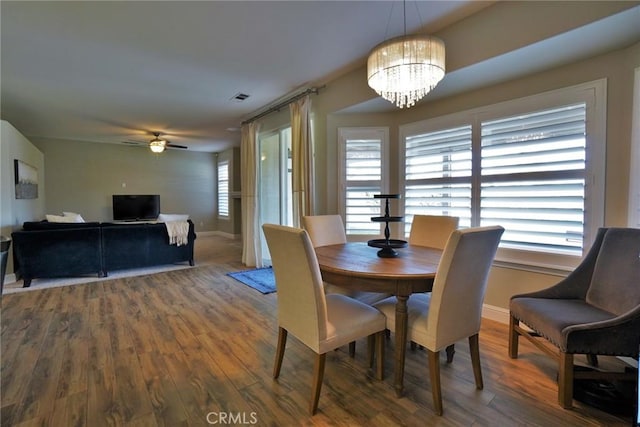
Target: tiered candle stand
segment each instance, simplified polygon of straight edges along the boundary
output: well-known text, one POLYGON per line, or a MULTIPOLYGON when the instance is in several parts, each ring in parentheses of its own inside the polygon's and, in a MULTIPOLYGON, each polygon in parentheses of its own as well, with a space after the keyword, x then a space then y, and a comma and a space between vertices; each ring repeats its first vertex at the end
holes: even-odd
POLYGON ((384 239, 373 239, 368 241, 368 246, 381 248, 377 253, 378 257, 388 258, 397 257, 398 253, 394 249, 406 247, 407 243, 406 241, 397 239, 390 239, 389 222, 401 222, 404 218, 401 216, 389 216, 389 199, 400 199, 400 194, 382 194, 380 195, 374 195, 374 198, 379 199, 386 199, 385 208, 385 215, 380 217, 373 217, 370 219, 374 222, 385 222, 384 239))

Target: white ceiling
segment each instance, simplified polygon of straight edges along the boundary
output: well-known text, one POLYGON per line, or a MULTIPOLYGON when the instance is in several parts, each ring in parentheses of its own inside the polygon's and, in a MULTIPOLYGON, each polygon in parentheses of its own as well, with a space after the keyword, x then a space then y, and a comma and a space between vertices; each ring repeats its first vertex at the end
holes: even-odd
MULTIPOLYGON (((97 142, 118 143, 127 140, 148 141, 152 131, 162 132, 174 143, 188 146, 190 150, 217 152, 239 143, 239 124, 269 104, 301 88, 323 84, 339 75, 363 65, 370 48, 387 38, 402 34, 402 3, 385 1, 210 1, 191 2, 169 1, 113 2, 12 2, 3 0, 0 4, 1 24, 1 118, 11 123, 26 136, 97 142), (231 99, 238 93, 248 94, 249 98, 241 103, 231 99)), ((407 1, 407 32, 435 32, 484 8, 493 2, 467 1, 407 1)), ((453 72, 439 90, 441 96, 496 78, 496 66, 480 63, 475 73, 471 68, 453 72)), ((607 45, 629 43, 629 37, 639 39, 640 27, 626 22, 612 23, 614 30, 607 45)), ((566 44, 556 42, 532 47, 543 53, 541 63, 568 59, 566 44), (563 59, 555 58, 554 52, 561 52, 563 59)), ((377 100, 353 110, 393 110, 392 104, 377 100)), ((585 34, 573 34, 575 46, 589 46, 585 34)), ((496 61, 525 65, 522 58, 497 57, 496 61)), ((516 75, 524 71, 518 67, 508 68, 516 75)))

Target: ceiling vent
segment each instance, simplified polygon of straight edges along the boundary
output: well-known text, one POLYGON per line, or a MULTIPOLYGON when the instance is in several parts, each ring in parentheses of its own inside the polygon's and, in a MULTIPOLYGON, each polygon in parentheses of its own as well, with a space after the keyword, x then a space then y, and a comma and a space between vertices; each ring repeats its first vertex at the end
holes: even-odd
POLYGON ((238 93, 232 97, 231 100, 236 102, 240 102, 245 100, 250 97, 249 96, 249 95, 242 93, 238 93))

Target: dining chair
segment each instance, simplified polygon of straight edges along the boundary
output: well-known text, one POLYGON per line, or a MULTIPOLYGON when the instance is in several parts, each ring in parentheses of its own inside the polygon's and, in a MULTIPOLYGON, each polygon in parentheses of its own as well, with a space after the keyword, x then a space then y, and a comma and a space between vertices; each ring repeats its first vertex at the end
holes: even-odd
MULTIPOLYGON (((330 214, 328 215, 303 216, 303 227, 308 233, 314 248, 316 247, 347 243, 347 237, 341 215, 330 214)), ((391 295, 389 294, 349 290, 326 282, 324 282, 325 293, 329 294, 333 293, 345 295, 358 300, 367 304, 371 304, 384 299, 391 295)), ((349 353, 353 358, 355 354, 355 342, 349 343, 349 353)))
MULTIPOLYGON (((442 416, 443 410, 440 376, 439 352, 449 346, 464 338, 468 339, 473 370, 477 389, 483 388, 479 348, 479 335, 482 308, 489 272, 502 234, 505 230, 499 226, 490 226, 455 230, 450 236, 444 250, 435 278, 432 292, 427 294, 421 299, 409 298, 407 307, 408 315, 408 339, 422 345, 427 352, 433 400, 436 413, 442 416)), ((390 297, 373 305, 385 314, 387 329, 395 329, 395 315, 396 297, 390 297)))
MULTIPOLYGON (((285 350, 287 337, 289 333, 316 353, 314 368, 310 411, 312 415, 316 413, 323 379, 326 353, 348 343, 367 336, 370 344, 375 341, 377 365, 376 375, 379 380, 383 378, 385 317, 377 310, 369 305, 340 294, 331 294, 325 295, 317 259, 308 233, 302 229, 272 224, 264 224, 263 229, 271 256, 276 283, 277 295, 278 339, 273 374, 274 380, 279 377, 285 350)), ((369 365, 373 365, 373 346, 369 345, 369 365)))
POLYGON ((582 261, 568 276, 551 287, 530 293, 511 296, 510 302, 509 357, 518 358, 518 342, 520 335, 558 362, 558 404, 564 408, 572 408, 574 379, 591 379, 616 381, 636 379, 630 372, 613 372, 597 369, 574 370, 574 356, 585 354, 590 364, 597 365, 597 355, 638 357, 640 342, 640 228, 600 228, 591 248, 582 261), (521 321, 527 328, 520 326, 521 321))
POLYGON ((440 249, 444 248, 451 233, 458 228, 460 218, 452 216, 426 215, 421 215, 415 214, 412 220, 409 238, 409 244, 414 245, 432 247, 440 249))
MULTIPOLYGON (((425 215, 413 214, 409 238, 409 244, 414 245, 430 247, 440 249, 444 248, 451 233, 458 228, 459 222, 459 218, 454 216, 434 215, 425 215)), ((455 351, 455 346, 451 345, 446 350, 447 363, 452 363, 455 351)), ((412 298, 420 300, 428 297, 420 294, 414 294, 412 298)), ((416 343, 412 341, 410 344, 412 350, 416 350, 416 343)))

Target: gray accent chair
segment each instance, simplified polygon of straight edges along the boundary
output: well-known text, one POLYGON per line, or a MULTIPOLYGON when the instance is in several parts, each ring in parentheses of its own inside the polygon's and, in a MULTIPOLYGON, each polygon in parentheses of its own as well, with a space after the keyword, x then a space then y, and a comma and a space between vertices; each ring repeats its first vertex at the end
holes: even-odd
POLYGON ((600 228, 594 244, 578 267, 564 279, 554 286, 535 292, 513 296, 510 301, 509 356, 516 359, 518 355, 518 340, 520 336, 526 338, 544 352, 558 360, 558 402, 564 409, 572 408, 574 379, 604 379, 631 380, 636 377, 630 372, 575 371, 574 366, 574 354, 585 354, 591 364, 597 364, 597 355, 622 356, 637 358, 640 344, 640 229, 626 228, 600 228), (530 330, 521 327, 520 322, 527 326, 530 330))

